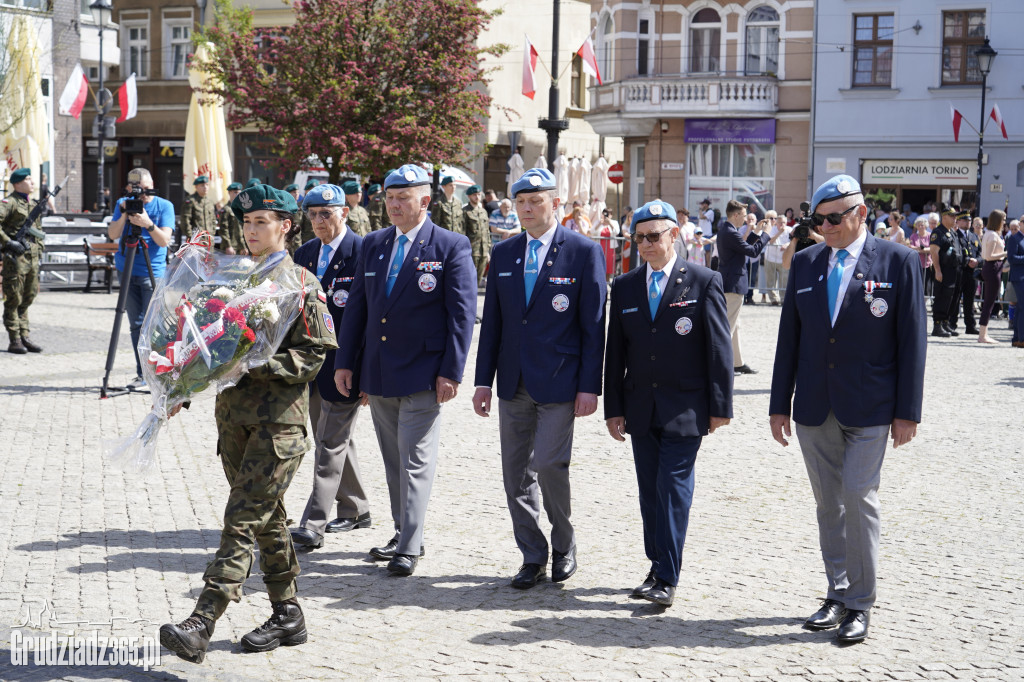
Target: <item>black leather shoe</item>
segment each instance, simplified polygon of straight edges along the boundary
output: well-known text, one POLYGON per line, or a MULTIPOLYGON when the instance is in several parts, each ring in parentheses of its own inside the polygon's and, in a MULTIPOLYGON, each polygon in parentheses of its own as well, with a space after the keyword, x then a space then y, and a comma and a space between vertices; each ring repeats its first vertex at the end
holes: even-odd
POLYGON ((734 367, 734 374, 756 374, 759 372, 745 364, 738 367, 734 367))
POLYGON ((327 524, 325 530, 328 533, 333 533, 346 532, 352 530, 371 527, 371 518, 369 512, 353 518, 337 518, 327 524))
POLYGON ((35 353, 41 353, 43 349, 39 346, 30 341, 30 339, 26 336, 21 337, 22 344, 28 352, 35 353))
POLYGON ((660 579, 656 579, 651 588, 643 596, 643 598, 654 603, 667 607, 673 604, 676 587, 671 585, 660 579))
MULTIPOLYGON (((387 544, 381 547, 375 547, 370 549, 369 553, 374 560, 384 561, 385 560, 389 561, 395 557, 399 538, 397 533, 387 544)), ((425 556, 425 547, 421 545, 420 557, 425 556)))
POLYGON ((837 635, 837 641, 841 643, 854 643, 862 641, 867 637, 869 625, 869 611, 863 610, 849 610, 846 616, 841 623, 837 635))
POLYGON ((947 338, 951 336, 946 330, 944 324, 937 322, 933 324, 933 329, 930 336, 942 338, 947 338))
POLYGON ((517 589, 528 589, 533 587, 540 581, 546 577, 544 566, 540 564, 532 563, 525 563, 520 569, 510 582, 510 586, 517 589))
POLYGON ((978 329, 974 328, 969 328, 965 329, 965 334, 970 335, 979 335, 980 333, 978 329))
POLYGON ((643 583, 632 590, 630 597, 636 599, 645 598, 645 596, 655 584, 656 579, 653 567, 648 573, 643 583))
POLYGON ((173 652, 180 658, 196 663, 203 663, 215 625, 214 621, 195 613, 180 624, 163 624, 159 631, 161 644, 173 652))
POLYGON ((387 566, 387 570, 391 575, 404 577, 412 575, 418 562, 418 557, 411 555, 399 554, 395 554, 387 566))
POLYGON ((804 628, 812 630, 820 630, 834 627, 840 623, 847 613, 845 606, 840 601, 829 599, 823 600, 820 608, 805 621, 804 628))
POLYGON ((945 329, 950 336, 955 337, 960 335, 958 331, 952 326, 947 322, 945 325, 945 329))
POLYGON ((575 554, 575 548, 566 554, 555 551, 553 553, 551 578, 552 582, 557 583, 563 582, 572 576, 577 571, 577 564, 575 554))
POLYGON ((243 648, 253 652, 263 652, 275 649, 281 645, 290 646, 301 644, 307 642, 307 633, 305 625, 303 612, 295 600, 272 603, 273 614, 265 623, 242 637, 240 641, 243 648))
POLYGON ((298 548, 308 550, 318 549, 324 546, 323 537, 311 530, 302 527, 291 529, 290 533, 293 543, 298 548))
POLYGON ((27 348, 25 347, 20 339, 9 342, 8 352, 15 354, 27 354, 28 352, 27 348))

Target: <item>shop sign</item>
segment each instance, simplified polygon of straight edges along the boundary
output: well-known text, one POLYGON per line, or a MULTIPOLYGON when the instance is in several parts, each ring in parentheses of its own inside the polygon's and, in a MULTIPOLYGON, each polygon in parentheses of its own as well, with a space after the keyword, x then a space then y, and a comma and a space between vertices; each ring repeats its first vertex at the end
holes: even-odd
POLYGON ((686 143, 710 144, 775 144, 776 119, 687 119, 685 123, 684 138, 686 143))
POLYGON ((932 185, 936 186, 975 185, 977 174, 977 160, 912 160, 895 159, 891 160, 864 160, 861 183, 869 185, 932 185))

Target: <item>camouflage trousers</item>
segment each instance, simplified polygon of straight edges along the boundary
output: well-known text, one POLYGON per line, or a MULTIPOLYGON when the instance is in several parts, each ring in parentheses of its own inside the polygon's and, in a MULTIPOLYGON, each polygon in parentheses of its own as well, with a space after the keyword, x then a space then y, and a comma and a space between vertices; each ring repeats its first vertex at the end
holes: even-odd
POLYGON ((283 498, 308 447, 304 426, 278 424, 234 425, 218 422, 218 450, 230 487, 219 549, 204 573, 205 584, 193 613, 215 620, 225 612, 229 601, 240 601, 243 585, 252 568, 254 545, 258 546, 260 567, 270 601, 276 603, 296 596, 295 578, 301 573, 287 525, 283 498))
POLYGON ((473 259, 476 267, 478 284, 482 282, 485 273, 490 259, 490 243, 483 245, 474 245, 473 250, 473 259))
POLYGON ((11 341, 29 336, 29 325, 27 310, 36 297, 39 286, 39 265, 37 260, 31 259, 26 255, 15 257, 6 254, 3 258, 2 287, 4 298, 3 322, 11 341))

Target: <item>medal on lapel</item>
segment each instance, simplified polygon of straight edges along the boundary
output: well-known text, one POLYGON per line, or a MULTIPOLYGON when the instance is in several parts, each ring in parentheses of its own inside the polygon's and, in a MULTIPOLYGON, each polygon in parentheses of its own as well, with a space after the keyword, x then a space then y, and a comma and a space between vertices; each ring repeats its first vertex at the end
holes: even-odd
POLYGON ((865 293, 864 300, 870 304, 874 299, 872 293, 874 289, 875 281, 865 281, 864 284, 865 293))

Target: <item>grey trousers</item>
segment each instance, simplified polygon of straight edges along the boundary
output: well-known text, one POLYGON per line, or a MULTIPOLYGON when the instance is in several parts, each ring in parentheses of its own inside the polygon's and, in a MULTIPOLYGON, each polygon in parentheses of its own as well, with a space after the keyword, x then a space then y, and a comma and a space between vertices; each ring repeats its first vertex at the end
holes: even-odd
POLYGON ((359 411, 359 403, 339 403, 323 400, 314 386, 309 403, 310 418, 314 429, 315 461, 313 488, 299 525, 322 536, 336 501, 338 518, 352 518, 366 513, 370 510, 361 480, 353 434, 359 411))
POLYGON ((820 546, 828 583, 827 597, 844 603, 849 610, 865 610, 870 609, 876 598, 876 584, 880 527, 880 508, 877 492, 890 426, 848 427, 841 425, 830 411, 825 423, 815 427, 796 424, 796 430, 816 504, 820 546))
POLYGON ((383 460, 395 529, 400 533, 397 554, 418 555, 423 543, 423 526, 437 463, 441 405, 437 403, 435 391, 422 391, 409 396, 390 398, 370 395, 370 409, 383 460))
POLYGON ((504 486, 513 525, 514 537, 524 557, 524 563, 547 564, 548 542, 540 526, 541 498, 549 521, 552 525, 551 544, 554 551, 566 554, 575 549, 575 535, 570 521, 571 509, 569 473, 574 427, 574 403, 538 403, 533 400, 521 382, 512 400, 499 400, 499 425, 504 486))
POLYGON ((732 293, 726 293, 725 296, 727 308, 727 315, 730 326, 733 354, 733 362, 734 368, 743 366, 744 363, 742 357, 739 328, 740 324, 739 318, 743 303, 743 295, 732 293))

